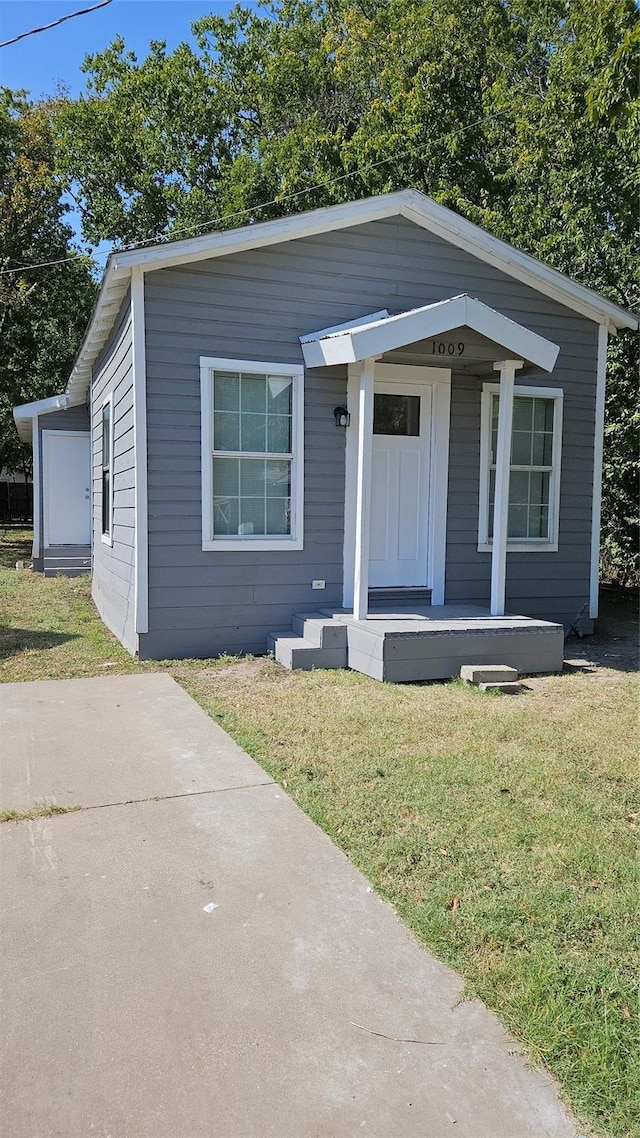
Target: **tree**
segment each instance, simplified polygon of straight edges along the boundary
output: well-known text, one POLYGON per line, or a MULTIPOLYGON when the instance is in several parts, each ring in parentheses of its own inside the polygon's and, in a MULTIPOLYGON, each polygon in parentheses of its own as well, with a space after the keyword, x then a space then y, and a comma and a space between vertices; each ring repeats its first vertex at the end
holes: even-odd
MULTIPOLYGON (((234 225, 413 185, 491 231, 629 308, 638 302, 635 237, 640 129, 638 90, 640 27, 635 0, 451 0, 265 0, 258 12, 238 5, 226 16, 206 15, 194 25, 196 49, 183 44, 169 55, 162 43, 152 43, 149 57, 139 63, 121 39, 85 62, 87 93, 75 100, 59 100, 53 114, 60 173, 82 209, 85 237, 128 243, 234 225)), ((628 573, 628 552, 635 544, 630 475, 638 470, 632 442, 633 337, 621 336, 612 350, 605 472, 604 516, 610 562, 628 573)))
POLYGON ((0 97, 0 269, 4 270, 0 278, 0 469, 28 474, 31 468, 31 451, 19 441, 12 415, 12 406, 49 396, 63 390, 95 298, 96 287, 89 258, 76 256, 72 243, 73 231, 62 221, 67 208, 62 200, 62 188, 54 170, 54 148, 49 115, 44 107, 28 103, 23 96, 4 88, 0 97), (51 261, 63 262, 29 271, 29 266, 51 261))

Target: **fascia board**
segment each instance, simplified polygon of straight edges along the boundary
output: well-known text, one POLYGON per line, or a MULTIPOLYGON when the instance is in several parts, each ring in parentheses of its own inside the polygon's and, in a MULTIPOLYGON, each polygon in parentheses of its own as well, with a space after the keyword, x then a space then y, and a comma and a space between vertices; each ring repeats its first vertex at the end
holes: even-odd
POLYGON ((401 215, 461 249, 466 251, 503 272, 586 317, 601 322, 604 316, 616 327, 638 328, 640 321, 629 312, 551 267, 488 233, 479 227, 416 191, 410 191, 400 208, 401 215))
POLYGON ((402 204, 411 192, 406 190, 395 193, 324 208, 306 213, 291 215, 277 220, 246 225, 238 229, 217 231, 195 238, 115 254, 115 265, 121 270, 137 265, 146 270, 178 266, 185 263, 256 249, 278 243, 312 236, 399 215, 402 204))
POLYGON ((479 301, 469 296, 466 300, 466 325, 480 334, 512 352, 515 357, 522 357, 529 362, 549 372, 553 370, 559 351, 559 346, 533 332, 479 301))
POLYGON ((465 324, 466 297, 458 297, 393 317, 374 327, 357 329, 350 334, 355 360, 360 360, 385 353, 429 337, 438 335, 465 324))
POLYGON ((389 318, 389 313, 387 309, 383 309, 365 316, 361 317, 302 336, 299 338, 302 345, 318 340, 331 335, 335 335, 341 332, 367 325, 373 324, 389 318))

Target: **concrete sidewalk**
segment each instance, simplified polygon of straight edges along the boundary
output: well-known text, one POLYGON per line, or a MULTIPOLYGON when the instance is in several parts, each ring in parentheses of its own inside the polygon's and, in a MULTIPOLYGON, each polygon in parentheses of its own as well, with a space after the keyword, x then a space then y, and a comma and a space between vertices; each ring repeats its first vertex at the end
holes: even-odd
POLYGON ((422 949, 339 850, 166 674, 0 685, 1 808, 28 808, 42 800, 81 804, 81 812, 0 826, 3 973, 1 1131, 3 1138, 265 1138, 347 1138, 358 1133, 387 1138, 568 1138, 576 1133, 548 1075, 528 1069, 493 1016, 479 1002, 460 1002, 461 981, 422 949))

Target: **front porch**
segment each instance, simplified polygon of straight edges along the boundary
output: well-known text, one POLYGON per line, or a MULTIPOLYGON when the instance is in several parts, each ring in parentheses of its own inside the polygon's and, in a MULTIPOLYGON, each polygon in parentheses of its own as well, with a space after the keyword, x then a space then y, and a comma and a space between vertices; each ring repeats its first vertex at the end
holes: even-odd
POLYGON ((347 610, 328 610, 295 615, 292 630, 269 635, 269 649, 280 663, 292 669, 333 668, 349 667, 380 681, 393 682, 412 682, 447 679, 459 675, 462 665, 507 665, 524 674, 556 672, 563 668, 564 631, 562 625, 513 614, 492 617, 489 609, 471 605, 441 605, 437 606, 417 606, 411 611, 375 611, 360 620, 347 610))

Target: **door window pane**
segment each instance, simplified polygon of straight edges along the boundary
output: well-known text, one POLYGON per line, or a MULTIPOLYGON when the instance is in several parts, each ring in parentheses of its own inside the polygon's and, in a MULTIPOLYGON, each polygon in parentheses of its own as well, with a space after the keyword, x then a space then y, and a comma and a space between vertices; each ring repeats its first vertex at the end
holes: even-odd
POLYGON ((396 394, 376 393, 374 397, 374 411, 373 434, 403 436, 420 436, 420 396, 396 394))

